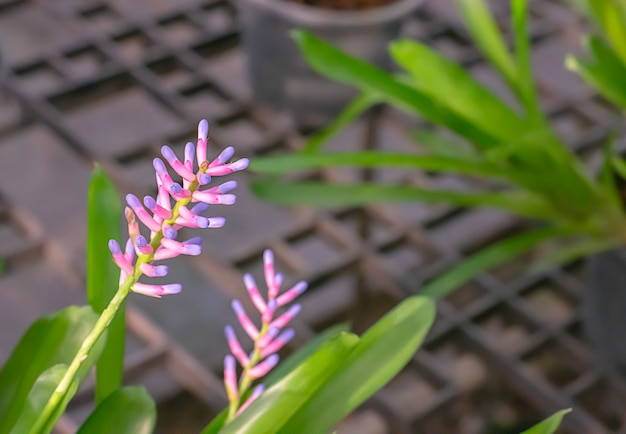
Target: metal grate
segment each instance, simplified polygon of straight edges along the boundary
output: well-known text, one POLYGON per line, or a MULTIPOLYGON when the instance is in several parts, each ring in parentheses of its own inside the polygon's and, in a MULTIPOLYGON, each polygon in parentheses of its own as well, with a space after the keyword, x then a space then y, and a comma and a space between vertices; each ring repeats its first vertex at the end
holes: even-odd
MULTIPOLYGON (((234 6, 226 1, 92 1, 88 2, 0 0, 0 42, 10 75, 0 99, 0 251, 8 268, 1 280, 0 329, 12 331, 0 337, 0 358, 5 358, 21 331, 40 313, 83 300, 86 188, 92 160, 97 160, 113 175, 122 192, 146 193, 152 190, 151 162, 162 142, 180 146, 193 137, 197 119, 207 117, 212 125, 213 153, 230 144, 247 156, 283 152, 297 148, 305 136, 281 116, 253 104, 245 76, 245 56, 239 43, 234 6)), ((159 302, 134 296, 129 314, 127 380, 145 382, 170 418, 179 406, 190 421, 186 431, 198 430, 225 405, 218 368, 226 347, 220 331, 231 319, 227 309, 229 297, 244 297, 241 273, 259 271, 263 248, 272 248, 287 280, 308 279, 312 289, 305 295, 294 348, 330 324, 349 319, 360 332, 423 282, 487 243, 522 228, 521 222, 501 213, 414 204, 382 205, 324 211, 278 208, 253 198, 245 188, 251 178, 243 173, 237 207, 219 210, 229 221, 226 229, 205 235, 206 255, 172 265, 172 276, 186 285, 184 294, 159 302)), ((568 433, 605 433, 624 429, 624 379, 612 378, 593 365, 582 334, 578 303, 581 290, 580 265, 531 277, 520 275, 524 258, 484 275, 439 302, 438 320, 425 346, 401 375, 340 425, 341 433, 480 432, 509 432, 526 427, 556 409, 574 407, 562 430, 568 433)), ((583 156, 590 157, 616 117, 608 106, 563 67, 563 55, 576 48, 577 18, 557 1, 532 1, 532 33, 538 83, 546 106, 559 130, 583 156)), ((504 89, 477 56, 449 0, 432 1, 407 22, 404 34, 424 41, 463 63, 497 92, 504 89)), ((415 121, 388 107, 353 125, 329 145, 332 149, 360 148, 367 140, 380 149, 403 150, 413 146, 406 131, 415 121)), ((374 170, 373 179, 473 188, 459 177, 374 170)), ((57 430, 69 433, 89 410, 90 388, 88 383, 57 430)), ((327 170, 319 174, 325 179, 351 179, 362 175, 359 171, 327 170)), ((508 18, 503 2, 493 2, 506 29, 508 18)), ((167 419, 159 420, 159 432, 169 432, 167 419)))

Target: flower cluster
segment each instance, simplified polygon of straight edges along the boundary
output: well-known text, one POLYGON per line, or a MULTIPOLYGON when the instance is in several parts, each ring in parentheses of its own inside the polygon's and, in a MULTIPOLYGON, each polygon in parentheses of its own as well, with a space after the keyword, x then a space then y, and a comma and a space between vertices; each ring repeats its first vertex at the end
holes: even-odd
POLYGON ((164 159, 175 173, 182 178, 182 184, 174 181, 164 161, 158 157, 153 160, 153 166, 156 172, 157 197, 146 196, 142 202, 133 194, 126 195, 127 206, 124 213, 128 222, 129 237, 123 253, 118 241, 112 240, 108 244, 115 262, 121 270, 120 285, 127 285, 129 290, 155 297, 177 293, 182 290, 181 284, 148 284, 137 281, 143 275, 150 277, 162 277, 167 275, 169 268, 165 265, 156 265, 155 262, 182 255, 199 255, 201 251, 201 238, 196 237, 181 241, 177 240, 178 231, 183 227, 194 228, 218 228, 224 225, 226 219, 219 217, 209 217, 202 216, 211 204, 234 204, 236 199, 234 194, 229 193, 237 187, 236 181, 228 181, 220 185, 201 189, 211 182, 212 177, 222 176, 247 168, 249 160, 245 158, 234 162, 228 162, 234 156, 234 149, 230 147, 224 149, 218 157, 212 161, 207 161, 208 122, 202 119, 198 126, 198 139, 196 145, 190 142, 186 144, 183 162, 179 159, 170 147, 164 145, 160 151, 164 159), (138 220, 150 230, 149 238, 141 234, 138 220))
POLYGON ((230 404, 228 416, 228 422, 244 410, 255 400, 263 393, 263 385, 257 385, 246 401, 242 403, 242 399, 250 387, 251 382, 267 374, 279 362, 279 357, 276 353, 288 342, 294 337, 293 329, 282 330, 299 312, 301 308, 299 304, 293 305, 283 313, 275 318, 276 311, 290 303, 307 289, 307 283, 302 281, 280 295, 280 289, 283 279, 282 274, 275 274, 273 252, 266 250, 263 257, 264 261, 264 274, 268 291, 266 300, 262 297, 252 276, 247 273, 244 277, 244 282, 252 302, 261 315, 261 325, 258 329, 246 313, 240 301, 233 300, 232 307, 242 328, 254 343, 254 348, 250 355, 245 353, 231 326, 225 326, 225 334, 232 355, 226 355, 224 362, 224 382, 230 404), (238 383, 236 371, 236 359, 242 367, 242 373, 238 383))

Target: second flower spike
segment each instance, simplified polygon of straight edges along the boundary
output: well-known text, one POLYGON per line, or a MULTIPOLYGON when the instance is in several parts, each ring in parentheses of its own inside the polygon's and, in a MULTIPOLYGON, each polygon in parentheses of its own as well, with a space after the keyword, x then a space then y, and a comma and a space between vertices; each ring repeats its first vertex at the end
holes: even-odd
POLYGON ((252 382, 266 375, 279 362, 279 357, 276 353, 292 339, 294 335, 293 329, 281 330, 300 312, 300 304, 293 305, 280 315, 276 316, 277 310, 291 302, 306 290, 307 286, 306 282, 300 282, 281 294, 281 289, 283 278, 281 274, 275 274, 273 253, 268 249, 263 254, 265 280, 267 287, 267 298, 263 297, 253 277, 249 274, 244 275, 244 282, 250 298, 260 316, 260 323, 258 328, 245 311, 239 300, 233 300, 232 305, 233 310, 242 328, 255 345, 250 355, 245 352, 233 328, 229 325, 225 327, 225 334, 232 355, 226 355, 224 362, 224 380, 227 393, 230 401, 227 421, 231 421, 261 395, 264 389, 260 384, 247 396, 252 382), (236 361, 239 362, 242 371, 238 382, 236 374, 236 361))

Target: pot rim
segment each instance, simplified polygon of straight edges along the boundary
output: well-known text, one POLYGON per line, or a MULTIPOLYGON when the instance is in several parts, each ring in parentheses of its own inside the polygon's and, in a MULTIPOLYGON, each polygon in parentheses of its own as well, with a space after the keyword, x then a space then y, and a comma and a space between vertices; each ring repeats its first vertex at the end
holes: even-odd
POLYGON ((310 28, 333 27, 355 27, 378 24, 404 17, 422 4, 426 0, 397 0, 385 6, 363 11, 339 11, 314 7, 285 0, 238 0, 238 2, 245 2, 262 7, 290 20, 296 25, 306 26, 310 28))

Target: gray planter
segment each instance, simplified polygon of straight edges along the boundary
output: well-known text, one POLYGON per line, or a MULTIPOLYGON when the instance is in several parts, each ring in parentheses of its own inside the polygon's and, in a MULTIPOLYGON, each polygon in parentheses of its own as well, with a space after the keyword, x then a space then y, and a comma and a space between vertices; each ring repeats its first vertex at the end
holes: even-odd
POLYGON ((587 260, 586 269, 587 288, 582 298, 582 310, 586 332, 596 353, 597 361, 626 375, 626 249, 615 249, 592 256, 587 260))
POLYGON ((260 103, 289 112, 299 126, 320 126, 330 121, 356 93, 347 86, 333 82, 317 74, 309 68, 290 36, 290 31, 297 28, 309 30, 317 36, 350 53, 387 69, 390 65, 387 50, 388 43, 398 36, 403 20, 416 10, 424 0, 400 0, 382 7, 365 11, 353 12, 335 11, 307 6, 283 0, 237 0, 244 45, 248 56, 250 79, 255 98, 260 103))

